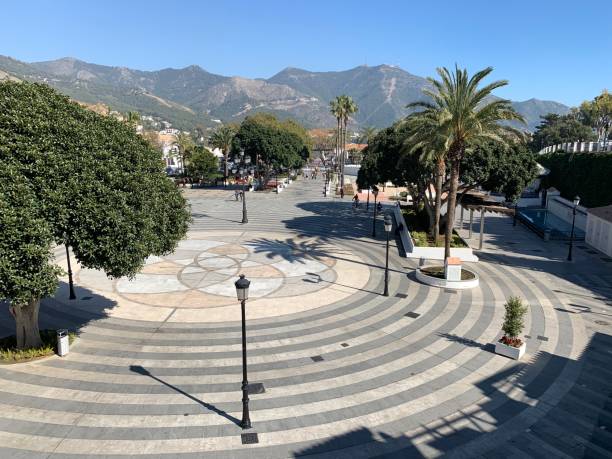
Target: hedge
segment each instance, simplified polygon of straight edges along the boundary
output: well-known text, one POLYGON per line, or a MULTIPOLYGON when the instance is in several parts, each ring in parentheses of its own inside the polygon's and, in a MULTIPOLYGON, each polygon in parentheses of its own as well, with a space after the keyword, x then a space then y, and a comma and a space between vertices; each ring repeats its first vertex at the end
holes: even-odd
POLYGON ((587 207, 598 207, 612 204, 612 153, 601 154, 597 153, 581 153, 577 154, 561 153, 549 153, 539 157, 538 162, 550 170, 550 174, 543 179, 543 185, 548 188, 553 186, 560 191, 562 196, 571 201, 577 194, 581 199, 581 204, 587 207))

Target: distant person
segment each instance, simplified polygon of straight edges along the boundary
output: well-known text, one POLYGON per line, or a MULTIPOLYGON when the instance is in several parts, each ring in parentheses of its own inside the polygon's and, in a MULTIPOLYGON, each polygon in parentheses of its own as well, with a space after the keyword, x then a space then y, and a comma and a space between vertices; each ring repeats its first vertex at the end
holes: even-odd
POLYGON ((344 197, 344 190, 342 186, 340 189, 340 196, 342 200, 344 197))
POLYGON ((358 194, 355 194, 352 200, 355 208, 359 208, 360 201, 359 198, 358 194))

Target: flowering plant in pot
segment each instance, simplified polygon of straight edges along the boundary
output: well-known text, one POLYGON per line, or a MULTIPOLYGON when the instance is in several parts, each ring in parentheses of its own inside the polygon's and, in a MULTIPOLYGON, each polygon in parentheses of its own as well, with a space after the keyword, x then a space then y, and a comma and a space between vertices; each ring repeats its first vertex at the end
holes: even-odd
POLYGON ((504 334, 500 340, 495 345, 495 352, 502 355, 518 360, 524 355, 526 348, 526 343, 518 337, 524 327, 524 316, 528 310, 527 306, 523 305, 522 300, 518 297, 510 297, 504 306, 505 312, 504 321, 502 327, 504 334))

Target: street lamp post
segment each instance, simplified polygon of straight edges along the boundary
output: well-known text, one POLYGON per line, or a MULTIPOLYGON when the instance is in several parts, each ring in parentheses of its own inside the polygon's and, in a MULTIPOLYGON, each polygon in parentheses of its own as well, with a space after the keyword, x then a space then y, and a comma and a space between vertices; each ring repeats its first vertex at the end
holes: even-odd
POLYGON ((570 237, 569 250, 567 259, 568 261, 572 261, 573 240, 574 240, 575 218, 576 218, 577 206, 579 205, 580 201, 580 197, 576 196, 573 201, 574 206, 573 209, 573 216, 571 232, 570 237))
POLYGON ((390 235, 392 228, 392 221, 390 215, 387 214, 384 219, 384 226, 387 237, 386 246, 386 254, 385 275, 384 296, 389 296, 388 284, 389 276, 389 245, 390 235))
POLYGON ((376 226, 377 206, 377 200, 378 190, 379 189, 375 188, 373 189, 374 201, 373 224, 373 226, 372 237, 375 238, 376 236, 376 226))
POLYGON ((69 285, 69 299, 72 300, 76 299, 76 298, 73 281, 73 274, 71 269, 71 265, 69 249, 68 244, 65 245, 66 250, 67 262, 68 271, 69 285))
POLYGON ((242 335, 242 356, 243 378, 241 389, 242 389, 242 400, 243 410, 242 419, 240 425, 243 429, 247 429, 251 428, 251 424, 249 412, 249 402, 248 389, 247 366, 246 343, 246 328, 245 305, 248 295, 250 283, 242 273, 239 278, 235 283, 237 298, 241 303, 242 335))
MULTIPOLYGON (((239 171, 240 175, 243 179, 242 202, 243 206, 242 213, 242 223, 244 224, 248 223, 246 201, 246 196, 248 177, 249 171, 254 171, 248 169, 251 162, 250 156, 245 156, 244 150, 240 150, 240 157, 238 161, 236 161, 236 165, 240 167, 239 171)), ((236 173, 236 168, 231 171, 236 173)))

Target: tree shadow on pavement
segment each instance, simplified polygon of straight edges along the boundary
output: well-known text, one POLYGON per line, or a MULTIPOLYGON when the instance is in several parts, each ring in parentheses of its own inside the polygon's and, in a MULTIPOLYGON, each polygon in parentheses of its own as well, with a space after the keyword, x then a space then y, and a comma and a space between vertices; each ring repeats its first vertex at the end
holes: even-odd
MULTIPOLYGON (((107 318, 109 310, 116 306, 116 302, 87 288, 74 284, 77 299, 69 300, 68 286, 66 282, 60 281, 54 296, 41 299, 39 315, 39 329, 68 329, 77 333, 90 322, 107 318)), ((0 303, 0 336, 15 335, 15 322, 9 311, 6 303, 0 303)))

